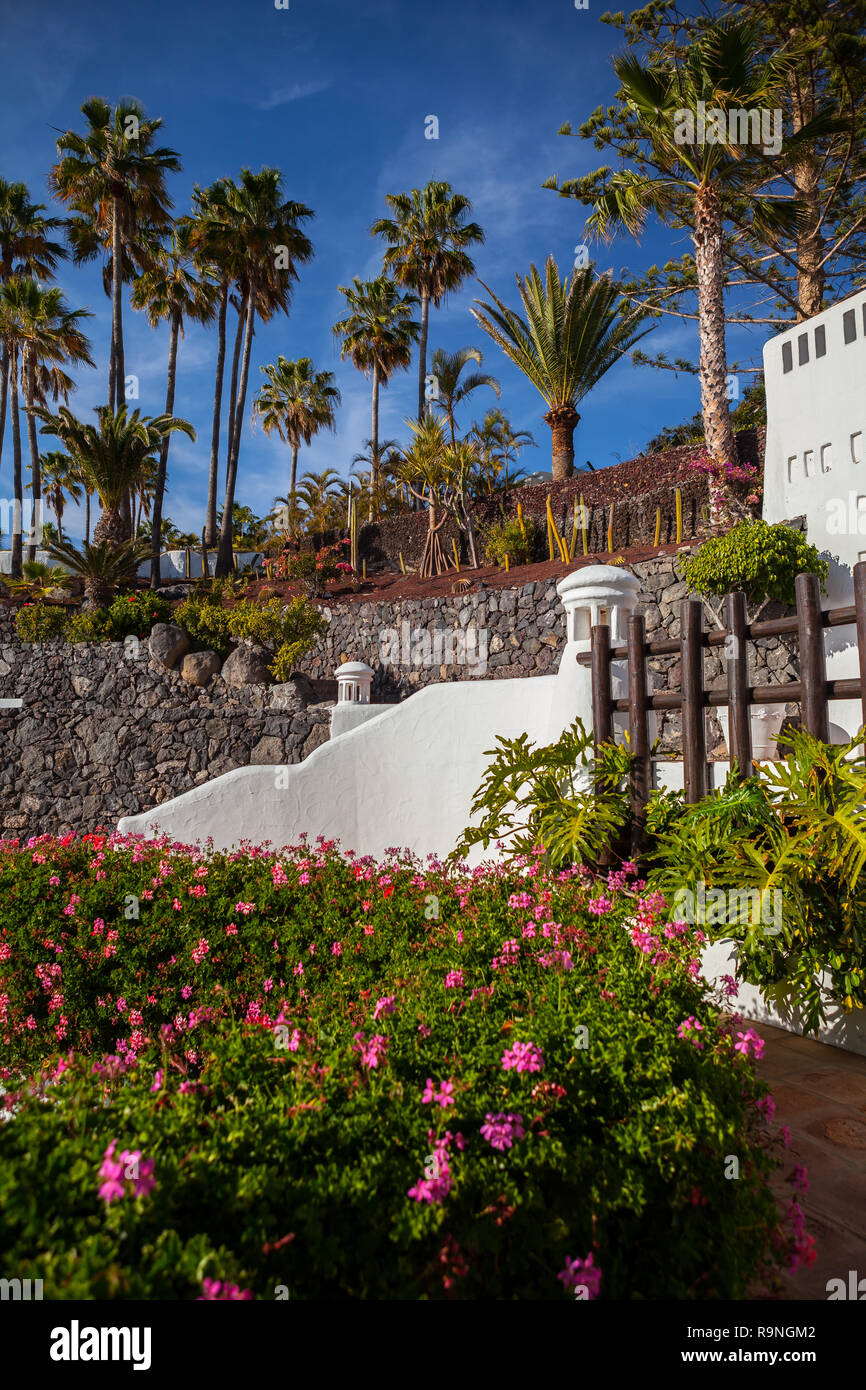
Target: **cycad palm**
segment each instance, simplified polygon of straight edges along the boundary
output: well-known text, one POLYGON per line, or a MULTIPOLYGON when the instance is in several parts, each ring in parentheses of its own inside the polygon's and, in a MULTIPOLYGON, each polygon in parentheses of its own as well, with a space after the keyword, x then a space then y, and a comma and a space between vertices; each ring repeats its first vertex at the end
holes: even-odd
POLYGON ((562 280, 553 257, 548 257, 544 279, 533 264, 526 280, 516 277, 525 318, 507 306, 485 285, 494 305, 475 300, 481 308, 471 310, 482 327, 537 388, 549 407, 543 418, 551 428, 553 440, 552 474, 556 481, 572 476, 574 460, 573 434, 580 417, 575 406, 591 390, 616 361, 645 334, 636 330, 644 315, 642 311, 622 308, 617 290, 605 277, 596 277, 592 268, 575 269, 568 280, 562 280))
MULTIPOLYGON (((620 99, 633 116, 635 169, 604 170, 560 186, 555 178, 544 184, 565 196, 575 196, 592 207, 586 230, 608 241, 621 231, 639 236, 650 213, 676 229, 686 225, 693 229, 700 343, 699 374, 704 429, 708 451, 720 466, 736 465, 738 459, 727 399, 727 365, 724 292, 723 203, 728 194, 749 201, 753 231, 796 232, 798 207, 788 196, 779 200, 761 191, 772 170, 756 146, 729 140, 728 112, 781 107, 793 60, 790 54, 765 58, 756 26, 748 21, 731 20, 716 24, 692 44, 683 60, 646 68, 635 56, 617 57, 613 65, 620 82, 620 99), (709 114, 720 109, 726 117, 724 139, 703 138, 694 120, 701 102, 709 114)), ((784 143, 786 154, 807 148, 826 123, 821 116, 784 143)), ((560 133, 572 134, 567 124, 560 133)))
MULTIPOLYGON (((191 221, 183 220, 175 229, 168 250, 161 255, 156 263, 138 279, 132 297, 134 308, 145 309, 151 328, 166 320, 169 325, 169 340, 165 415, 171 417, 174 410, 179 339, 183 334, 185 321, 208 322, 213 318, 217 287, 207 274, 198 274, 194 256, 191 221)), ((151 588, 158 588, 160 583, 160 544, 162 507, 165 489, 170 438, 168 432, 162 438, 152 497, 152 543, 151 588)))
POLYGON ((96 408, 97 425, 81 422, 68 408, 62 407, 55 416, 45 410, 36 411, 44 423, 43 433, 54 435, 60 440, 76 467, 82 471, 99 497, 104 510, 94 531, 94 544, 120 545, 129 539, 130 525, 120 511, 123 498, 140 486, 147 462, 153 460, 166 434, 179 430, 194 440, 196 432, 188 421, 164 415, 152 418, 141 416, 138 410, 129 415, 125 407, 116 413, 107 407, 96 408))
POLYGON ((364 282, 355 277, 352 287, 338 287, 348 303, 349 315, 334 326, 334 336, 341 340, 341 358, 350 357, 355 367, 372 376, 371 479, 371 514, 378 494, 380 465, 379 430, 379 389, 387 386, 393 371, 410 366, 412 346, 420 334, 420 325, 413 317, 413 310, 419 299, 413 294, 401 294, 394 281, 384 274, 372 281, 364 282))
POLYGON ((315 372, 311 358, 290 361, 279 355, 276 363, 260 368, 266 380, 253 404, 254 414, 259 418, 266 433, 276 432, 291 447, 291 466, 289 488, 290 509, 296 489, 298 456, 301 444, 309 445, 313 437, 322 429, 335 430, 335 411, 341 401, 341 393, 334 384, 333 374, 327 371, 315 372))
POLYGON ((409 193, 387 195, 385 200, 394 216, 378 219, 371 228, 372 234, 382 237, 388 244, 384 256, 385 269, 401 284, 417 292, 421 301, 421 324, 419 356, 418 420, 425 414, 425 378, 430 305, 439 306, 446 294, 476 272, 467 248, 484 242, 484 232, 478 223, 464 221, 472 206, 465 196, 453 193, 448 182, 431 181, 424 189, 414 189, 409 193))
POLYGON ((138 102, 120 102, 113 108, 101 98, 91 98, 80 107, 88 125, 84 135, 68 130, 56 141, 59 158, 50 175, 51 190, 75 213, 68 226, 75 262, 91 260, 102 251, 111 261, 112 336, 109 369, 109 408, 125 405, 125 372, 122 315, 122 283, 133 263, 146 267, 151 258, 146 243, 170 226, 171 203, 165 187, 166 174, 181 169, 177 152, 154 143, 163 121, 147 117, 138 102))
POLYGON ((483 386, 490 387, 498 398, 501 394, 501 388, 497 378, 482 372, 474 372, 464 377, 463 373, 470 361, 480 365, 483 359, 481 351, 473 347, 466 347, 450 353, 438 348, 431 361, 431 372, 435 380, 436 390, 434 401, 443 412, 448 422, 452 446, 456 441, 456 408, 476 390, 483 386))

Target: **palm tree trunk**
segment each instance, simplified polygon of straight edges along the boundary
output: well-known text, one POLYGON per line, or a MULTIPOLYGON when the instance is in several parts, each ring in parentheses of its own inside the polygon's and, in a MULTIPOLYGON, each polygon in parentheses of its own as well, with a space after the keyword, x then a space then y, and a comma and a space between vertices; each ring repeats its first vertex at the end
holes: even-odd
POLYGON ((234 502, 238 460, 250 364, 255 314, 255 286, 251 285, 247 296, 242 360, 239 374, 237 406, 234 415, 231 451, 227 466, 226 492, 215 574, 222 577, 231 573, 233 556, 232 535, 232 510, 234 502))
POLYGON ((739 462, 727 397, 726 383, 727 367, 721 208, 717 192, 711 184, 702 184, 695 196, 695 263, 697 283, 700 351, 699 370, 703 422, 708 452, 722 471, 739 462))
POLYGON ((574 457, 573 436, 580 417, 572 404, 553 405, 543 417, 551 429, 552 435, 552 475, 554 481, 561 481, 572 476, 574 471, 574 457))
POLYGON ((115 407, 118 411, 125 405, 125 363, 123 341, 122 308, 123 254, 118 204, 115 198, 113 206, 112 241, 112 326, 114 348, 115 386, 115 407))
POLYGON ((89 546, 90 540, 91 514, 91 490, 86 488, 85 491, 86 518, 86 530, 85 541, 89 546))
MULTIPOLYGON (((797 279, 798 323, 822 310, 825 285, 825 268, 823 264, 825 241, 820 229, 821 217, 821 179, 819 162, 811 152, 806 152, 793 162, 794 198, 803 205, 803 215, 797 227, 797 279)), ((792 130, 795 135, 814 113, 808 109, 802 93, 810 91, 808 75, 798 68, 791 76, 792 130)), ((802 36, 795 27, 790 33, 794 42, 802 36)))
POLYGON ((378 502, 379 490, 379 398, 380 386, 378 362, 374 361, 372 376, 372 409, 371 432, 371 479, 370 504, 368 514, 368 521, 373 520, 374 512, 378 516, 379 506, 378 502))
MULTIPOLYGON (((290 513, 293 508, 296 490, 297 480, 297 472, 299 453, 299 445, 296 443, 292 445, 289 490, 289 495, 290 513)), ((291 524, 291 515, 290 517, 290 526, 291 524)))
POLYGON ((242 331, 246 317, 246 307, 247 301, 245 297, 238 309, 238 319, 234 345, 229 397, 229 410, 227 452, 227 463, 233 452, 237 387, 239 365, 242 339, 242 331))
POLYGON ((13 346, 9 365, 10 373, 10 406, 13 447, 13 526, 11 538, 11 577, 22 578, 22 527, 23 493, 22 458, 20 421, 18 402, 18 350, 13 346))
POLYGON ((421 328, 419 344, 419 377, 418 400, 418 419, 423 420, 425 411, 426 362, 429 320, 430 296, 422 291, 421 298, 421 328))
MULTIPOLYGON (((166 481, 170 436, 166 435, 161 444, 151 512, 151 588, 156 590, 161 584, 160 565, 162 507, 166 481)), ((173 415, 176 385, 176 372, 180 325, 180 314, 175 311, 171 317, 165 414, 169 416, 173 415)))
POLYGON ((217 500, 221 414, 226 342, 226 322, 229 286, 225 281, 221 290, 218 320, 218 348, 215 383, 212 433, 205 532, 205 542, 207 546, 215 546, 217 538, 217 500))
POLYGON ((0 352, 0 464, 2 464, 2 454, 5 431, 8 393, 9 369, 8 349, 4 346, 0 352))
POLYGON ((27 554, 28 561, 35 561, 37 546, 37 528, 41 531, 41 478, 36 419, 34 412, 35 394, 35 363, 31 352, 25 349, 24 358, 24 377, 25 411, 30 457, 32 503, 32 519, 29 531, 27 554))

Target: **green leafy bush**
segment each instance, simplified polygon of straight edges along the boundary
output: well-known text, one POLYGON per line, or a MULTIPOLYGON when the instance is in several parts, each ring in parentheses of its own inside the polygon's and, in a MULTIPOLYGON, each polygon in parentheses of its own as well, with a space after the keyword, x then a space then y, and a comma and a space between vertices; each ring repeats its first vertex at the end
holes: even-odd
POLYGON ((71 616, 66 625, 65 633, 68 643, 86 642, 102 642, 111 641, 113 637, 111 617, 108 609, 101 609, 84 610, 71 616))
POLYGON ((195 1299, 223 1285, 222 1297, 573 1299, 575 1284, 606 1299, 739 1298, 782 1259, 804 1256, 780 1220, 767 1180, 775 1166, 769 1106, 751 1065, 761 1040, 726 1021, 690 968, 697 939, 688 931, 659 946, 663 900, 580 873, 547 873, 533 861, 473 873, 420 865, 398 852, 381 864, 339 856, 331 845, 217 854, 128 837, 44 838, 0 852, 0 992, 8 1118, 0 1127, 0 1237, 6 1277, 41 1277, 46 1298, 195 1299), (727 1181, 725 1155, 740 1155, 740 1179, 727 1181))
POLYGON ((212 650, 224 658, 231 649, 229 626, 230 611, 222 603, 222 592, 218 590, 212 594, 200 591, 194 592, 175 609, 174 619, 189 635, 196 650, 212 650))
POLYGON ((121 640, 128 635, 147 636, 155 622, 163 623, 171 621, 173 616, 171 604, 159 595, 146 590, 127 594, 117 594, 108 609, 111 625, 112 640, 121 640))
POLYGON ((485 561, 503 567, 507 555, 510 566, 528 564, 541 557, 541 530, 532 517, 514 517, 492 525, 484 531, 485 561))
POLYGON ((67 621, 65 608, 58 606, 36 603, 23 605, 18 611, 15 617, 15 627, 20 640, 27 642, 46 642, 60 639, 64 633, 67 621))
POLYGON ((818 575, 823 587, 828 575, 828 563, 802 534, 783 524, 769 524, 761 520, 744 520, 725 534, 706 541, 694 557, 684 562, 682 568, 684 579, 693 591, 706 596, 720 598, 735 590, 743 590, 750 601, 758 603, 770 600, 792 605, 795 598, 795 579, 800 572, 818 575))

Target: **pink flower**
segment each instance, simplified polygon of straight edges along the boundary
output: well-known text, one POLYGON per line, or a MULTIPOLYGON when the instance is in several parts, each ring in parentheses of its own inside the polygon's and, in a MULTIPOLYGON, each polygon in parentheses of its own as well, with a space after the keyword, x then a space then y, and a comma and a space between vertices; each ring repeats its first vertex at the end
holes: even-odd
POLYGON ((753 1056, 755 1060, 759 1060, 763 1053, 765 1045, 764 1041, 753 1029, 749 1029, 744 1032, 737 1032, 737 1040, 734 1044, 734 1050, 740 1053, 745 1057, 753 1056))
POLYGON ((374 1021, 381 1016, 388 1016, 392 1014, 396 1011, 396 995, 383 996, 378 999, 374 1010, 374 1021))
POLYGON ((203 1294, 199 1296, 198 1301, 231 1301, 252 1300, 254 1294, 249 1290, 241 1291, 238 1285, 211 1279, 205 1277, 202 1282, 203 1294))
POLYGON ((521 1139, 526 1136, 523 1127, 522 1116, 518 1114, 492 1113, 486 1113, 486 1124, 481 1126, 481 1134, 491 1145, 495 1149, 503 1151, 511 1147, 515 1139, 521 1139))
POLYGON ((192 950, 192 958, 195 964, 199 966, 209 952, 209 942, 203 937, 199 939, 198 946, 192 950))
POLYGON ((353 1042, 353 1048, 361 1054, 361 1064, 368 1069, 377 1068, 384 1058, 388 1045, 388 1039, 382 1035, 375 1034, 369 1041, 365 1041, 364 1034, 356 1031, 353 1042))
POLYGON ((255 903, 238 902, 235 906, 235 910, 243 915, 248 915, 255 910, 255 903))
POLYGON ((175 897, 172 905, 174 910, 179 911, 183 911, 183 906, 181 902, 175 897))
POLYGON ((422 1103, 437 1103, 444 1109, 456 1103, 453 1097, 454 1084, 451 1080, 443 1082, 437 1090, 431 1078, 427 1077, 425 1089, 422 1095, 422 1103))
POLYGON ((446 989, 463 987, 464 982, 464 973, 460 970, 451 970, 446 976, 444 984, 446 989))
POLYGON ((237 935, 237 927, 235 923, 231 922, 226 926, 225 930, 227 935, 237 935))
POLYGON ((697 1035, 704 1030, 703 1024, 693 1016, 689 1016, 677 1027, 677 1035, 679 1038, 691 1041, 698 1051, 703 1050, 704 1046, 704 1041, 697 1035))
POLYGON ((593 1262, 594 1256, 591 1252, 585 1260, 572 1259, 567 1255, 565 1266, 557 1277, 564 1285, 565 1289, 585 1289, 587 1299, 592 1300, 598 1296, 602 1276, 601 1271, 595 1268, 593 1262))
POLYGON ((602 895, 597 899, 590 901, 587 906, 587 910, 594 915, 601 916, 607 914, 611 910, 613 905, 611 901, 602 895))
POLYGON ((197 884, 189 887, 189 895, 199 898, 207 896, 207 890, 205 885, 201 884, 197 884))
POLYGON ((540 1049, 534 1043, 517 1041, 502 1055, 502 1069, 515 1069, 519 1072, 537 1072, 543 1069, 543 1055, 540 1049))

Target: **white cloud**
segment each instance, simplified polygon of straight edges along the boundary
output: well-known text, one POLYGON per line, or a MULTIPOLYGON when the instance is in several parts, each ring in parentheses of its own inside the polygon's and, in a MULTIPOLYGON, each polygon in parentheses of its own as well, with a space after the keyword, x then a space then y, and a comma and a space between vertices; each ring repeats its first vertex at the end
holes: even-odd
POLYGON ((323 79, 304 82, 294 82, 288 86, 274 89, 268 97, 255 103, 259 110, 269 110, 298 101, 327 89, 331 86, 331 79, 323 79))

